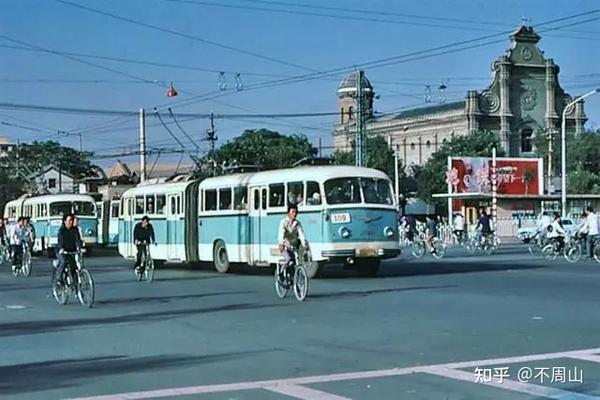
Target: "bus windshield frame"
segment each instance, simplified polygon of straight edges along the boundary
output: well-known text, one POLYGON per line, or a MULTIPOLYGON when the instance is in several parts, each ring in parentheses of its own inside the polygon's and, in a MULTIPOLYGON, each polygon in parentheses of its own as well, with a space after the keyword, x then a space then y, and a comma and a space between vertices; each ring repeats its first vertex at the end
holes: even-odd
POLYGON ((325 199, 328 205, 353 205, 360 204, 367 205, 386 206, 391 207, 395 206, 393 192, 390 181, 382 178, 368 177, 340 177, 338 178, 332 178, 324 181, 323 185, 325 190, 325 199))

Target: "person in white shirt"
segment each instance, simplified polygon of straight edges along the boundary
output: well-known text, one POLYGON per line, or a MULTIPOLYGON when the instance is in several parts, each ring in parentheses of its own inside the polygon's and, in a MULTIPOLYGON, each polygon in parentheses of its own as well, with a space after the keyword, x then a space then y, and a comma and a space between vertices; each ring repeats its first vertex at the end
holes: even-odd
POLYGON ((462 242, 465 228, 465 220, 462 214, 461 213, 457 213, 454 218, 454 223, 453 232, 459 242, 462 242))
POLYGON ((541 235, 545 234, 547 229, 552 223, 553 222, 548 212, 547 211, 543 211, 539 218, 537 226, 538 226, 538 233, 539 231, 541 235))
POLYGON ((566 232, 562 224, 559 213, 554 213, 554 219, 551 224, 547 234, 548 239, 559 243, 559 251, 563 250, 564 245, 564 241, 566 232))
POLYGON ((22 243, 27 240, 28 233, 24 225, 25 223, 25 217, 19 217, 16 224, 12 225, 9 234, 9 239, 11 248, 12 258, 12 270, 14 271, 21 268, 23 251, 22 243))
POLYGON ((586 214, 585 225, 583 230, 587 231, 586 246, 588 250, 588 258, 593 258, 593 247, 595 242, 599 236, 599 222, 598 215, 594 212, 592 207, 586 207, 586 214))
POLYGON ((289 204, 287 216, 280 222, 278 233, 278 242, 280 251, 284 257, 286 266, 288 266, 290 262, 296 262, 294 252, 296 250, 302 245, 308 249, 308 244, 301 223, 296 219, 298 212, 297 204, 289 204))

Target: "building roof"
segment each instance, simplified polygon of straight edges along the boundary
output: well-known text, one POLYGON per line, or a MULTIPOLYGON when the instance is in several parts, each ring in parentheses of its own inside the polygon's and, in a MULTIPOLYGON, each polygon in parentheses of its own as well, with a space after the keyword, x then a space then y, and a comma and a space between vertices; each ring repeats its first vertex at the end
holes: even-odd
POLYGON ((113 178, 122 176, 126 176, 130 177, 132 173, 130 169, 127 165, 127 164, 121 161, 122 160, 117 160, 109 170, 107 174, 108 178, 113 178))
POLYGON ((58 170, 60 169, 55 166, 51 164, 29 175, 27 178, 35 178, 37 177, 45 174, 51 170, 54 170, 58 172, 63 176, 73 179, 73 176, 69 174, 63 170, 58 170))
POLYGON ((401 112, 393 116, 392 119, 397 119, 412 118, 424 115, 456 110, 465 110, 465 101, 463 100, 448 103, 440 104, 424 107, 411 109, 401 112))
MULTIPOLYGON (((357 78, 358 72, 353 72, 345 77, 340 83, 338 88, 338 92, 343 91, 355 91, 357 84, 357 78)), ((365 74, 363 74, 362 83, 363 90, 368 91, 372 91, 373 87, 368 79, 365 74)))

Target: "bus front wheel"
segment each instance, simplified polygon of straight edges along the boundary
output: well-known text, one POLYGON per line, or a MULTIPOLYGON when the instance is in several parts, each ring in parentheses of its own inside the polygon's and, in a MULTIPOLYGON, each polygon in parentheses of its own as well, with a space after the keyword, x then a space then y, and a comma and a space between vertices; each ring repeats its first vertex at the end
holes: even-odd
POLYGON ((306 271, 307 277, 310 279, 312 279, 319 275, 323 270, 324 268, 324 262, 314 261, 311 260, 311 261, 304 264, 303 265, 306 271))
POLYGON ((213 260, 214 266, 217 271, 221 273, 226 273, 229 271, 230 263, 228 257, 226 246, 224 242, 219 240, 215 244, 213 252, 213 260))
POLYGON ((362 277, 372 277, 376 275, 379 269, 380 265, 380 260, 376 258, 366 258, 364 259, 358 259, 355 261, 358 274, 362 277))

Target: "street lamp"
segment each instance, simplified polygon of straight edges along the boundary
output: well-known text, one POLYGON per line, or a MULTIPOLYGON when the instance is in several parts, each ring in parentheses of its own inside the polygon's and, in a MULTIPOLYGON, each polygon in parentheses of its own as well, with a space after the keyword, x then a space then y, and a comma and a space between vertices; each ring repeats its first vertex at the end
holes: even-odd
POLYGON ((587 93, 577 98, 568 104, 567 104, 562 113, 561 130, 561 192, 562 214, 563 217, 566 217, 566 195, 567 193, 566 180, 566 116, 567 110, 581 100, 595 93, 600 92, 600 87, 587 93))

